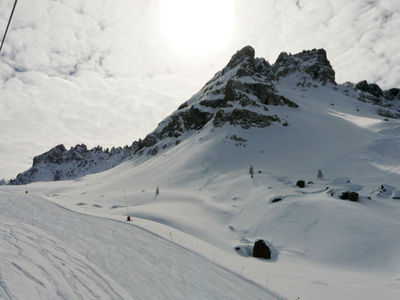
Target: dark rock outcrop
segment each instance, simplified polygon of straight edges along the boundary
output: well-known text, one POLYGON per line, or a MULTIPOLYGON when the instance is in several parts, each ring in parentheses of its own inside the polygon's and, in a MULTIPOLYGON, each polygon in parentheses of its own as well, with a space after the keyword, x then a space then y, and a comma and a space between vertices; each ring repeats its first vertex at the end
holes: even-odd
POLYGON ((358 96, 358 100, 363 102, 370 103, 379 107, 376 111, 377 114, 385 118, 386 122, 389 118, 396 119, 400 119, 400 89, 394 88, 388 90, 382 91, 378 84, 372 83, 368 83, 365 79, 354 86, 356 90, 362 91, 358 96))
POLYGON ((269 126, 274 122, 280 122, 280 119, 276 116, 268 116, 260 114, 247 110, 233 109, 235 110, 229 111, 219 110, 216 114, 213 123, 215 127, 220 127, 227 123, 234 126, 240 126, 244 129, 248 129, 251 127, 257 127, 261 128, 269 126))
POLYGON ((329 83, 336 84, 335 79, 335 73, 327 57, 325 49, 312 49, 314 50, 305 51, 292 55, 285 52, 281 53, 272 68, 274 74, 276 79, 279 79, 295 73, 310 77, 313 80, 319 81, 323 84, 329 83))
POLYGON ((376 97, 380 97, 383 96, 383 92, 380 87, 376 84, 375 83, 369 84, 368 84, 366 80, 359 82, 355 87, 360 90, 364 92, 366 92, 376 97))
POLYGON ((376 112, 377 112, 377 114, 383 117, 388 118, 396 119, 400 119, 400 113, 391 111, 391 110, 383 108, 378 108, 376 112))
POLYGON ((264 240, 258 240, 254 243, 253 252, 253 257, 268 259, 271 259, 271 250, 266 244, 264 240))
POLYGON ((278 93, 273 81, 274 76, 270 64, 263 59, 255 58, 254 48, 247 46, 235 53, 225 67, 214 75, 198 93, 178 108, 180 109, 160 123, 158 128, 152 134, 161 140, 167 137, 177 138, 191 130, 200 130, 209 122, 217 128, 227 124, 244 128, 258 127, 262 128, 269 126, 274 122, 281 122, 278 116, 266 114, 269 106, 286 106, 297 109, 297 104, 278 93))
POLYGON ((255 62, 254 64, 255 51, 253 47, 249 46, 245 46, 240 50, 237 51, 232 57, 227 65, 224 69, 225 70, 232 69, 238 66, 239 65, 243 65, 241 69, 244 69, 249 68, 253 70, 255 70, 255 62))
POLYGON ((386 119, 383 120, 388 121, 389 118, 394 119, 400 119, 400 89, 396 88, 392 88, 384 91, 375 83, 368 83, 365 79, 353 86, 355 90, 359 90, 357 98, 360 101, 373 104, 379 107, 376 109, 376 113, 386 119))
POLYGON ((64 159, 63 157, 66 151, 67 151, 63 144, 61 144, 56 146, 48 151, 40 155, 34 157, 33 162, 33 167, 39 164, 40 163, 49 163, 60 164, 64 159))
MULTIPOLYGON (((56 181, 76 178, 88 174, 108 169, 127 159, 141 147, 144 147, 144 142, 135 142, 129 147, 127 146, 103 150, 100 146, 89 149, 84 144, 80 144, 67 150, 64 145, 59 145, 40 155, 34 157, 32 167, 26 171, 17 175, 15 179, 10 180, 9 184, 13 185, 24 184, 36 181, 56 181)), ((150 137, 147 142, 151 144, 150 137)))
POLYGON ((357 192, 345 191, 347 192, 343 192, 339 197, 340 199, 345 200, 349 200, 354 202, 358 202, 359 198, 359 194, 357 192))
POLYGON ((391 88, 393 89, 385 90, 383 93, 384 98, 390 101, 395 100, 400 100, 400 89, 396 88, 391 88))

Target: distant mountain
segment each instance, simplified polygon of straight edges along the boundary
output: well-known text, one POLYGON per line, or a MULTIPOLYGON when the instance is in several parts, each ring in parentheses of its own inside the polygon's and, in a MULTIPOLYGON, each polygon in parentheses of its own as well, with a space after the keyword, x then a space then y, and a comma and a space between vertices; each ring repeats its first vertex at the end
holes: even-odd
POLYGON ((75 146, 68 150, 61 144, 42 154, 34 157, 32 167, 11 180, 10 184, 25 184, 37 181, 54 181, 72 179, 109 169, 127 160, 148 158, 170 149, 207 126, 215 128, 226 126, 239 127, 245 129, 269 127, 273 124, 280 124, 285 127, 289 125, 285 111, 302 109, 296 101, 282 94, 278 86, 283 81, 294 90, 300 88, 316 94, 329 89, 344 95, 376 106, 376 113, 385 118, 400 118, 400 89, 395 88, 383 91, 378 85, 362 81, 358 84, 348 83, 338 85, 335 80, 335 74, 324 49, 315 49, 294 54, 281 53, 275 63, 271 64, 262 58, 255 58, 255 52, 252 47, 246 46, 233 55, 228 64, 208 81, 204 87, 159 124, 157 128, 142 140, 136 141, 129 146, 107 149, 100 147, 89 149, 83 144, 75 146), (282 107, 282 110, 271 112, 271 107, 282 107))

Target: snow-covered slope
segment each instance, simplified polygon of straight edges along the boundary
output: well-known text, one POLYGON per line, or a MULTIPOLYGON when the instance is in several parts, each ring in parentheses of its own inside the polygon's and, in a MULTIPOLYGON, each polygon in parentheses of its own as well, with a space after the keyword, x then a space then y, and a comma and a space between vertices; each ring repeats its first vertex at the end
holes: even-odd
POLYGON ((33 225, 38 219, 32 220, 32 225, 26 223, 17 222, 13 219, 4 218, 2 213, 0 232, 0 299, 92 299, 96 298, 107 299, 134 299, 108 276, 76 250, 69 246, 63 241, 49 234, 33 225))
MULTIPOLYGON (((398 109, 400 100, 398 90, 380 91, 379 87, 365 82, 337 84, 324 50, 305 51, 295 55, 281 54, 276 63, 271 66, 262 59, 254 58, 254 49, 246 47, 234 55, 226 67, 215 75, 203 88, 145 138, 146 144, 129 159, 110 169, 74 180, 45 183, 39 182, 28 185, 29 194, 38 195, 76 212, 123 220, 129 214, 137 225, 171 240, 258 284, 265 286, 290 299, 397 299, 400 291, 400 200, 400 149, 398 109), (273 251, 273 261, 264 261, 246 256, 246 252, 258 238, 267 239, 273 251), (357 193, 358 201, 341 200, 346 193, 357 193), (305 188, 295 186, 298 180, 305 180, 305 188), (254 170, 253 179, 249 174, 250 165, 254 170)), ((26 187, 0 187, 11 193, 22 193, 26 187)), ((30 181, 36 181, 35 177, 26 177, 30 181)), ((46 173, 46 164, 40 166, 46 173)))
POLYGON ((244 299, 248 297, 255 299, 280 299, 280 296, 231 272, 216 265, 211 261, 183 248, 164 238, 130 224, 75 213, 47 201, 40 197, 22 193, 19 189, 0 190, 0 299, 33 299, 211 299, 244 299))

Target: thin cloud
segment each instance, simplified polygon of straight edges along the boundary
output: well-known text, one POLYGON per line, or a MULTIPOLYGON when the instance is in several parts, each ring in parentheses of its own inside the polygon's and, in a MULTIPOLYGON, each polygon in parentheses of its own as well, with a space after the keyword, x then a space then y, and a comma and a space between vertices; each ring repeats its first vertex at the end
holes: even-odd
MULTIPOLYGON (((99 144, 105 147, 129 144, 151 131, 158 123, 192 95, 217 71, 224 66, 235 51, 247 44, 254 46, 258 55, 273 62, 281 51, 296 52, 306 49, 324 47, 337 74, 338 82, 366 80, 379 83, 383 88, 400 87, 400 43, 397 37, 400 30, 400 4, 397 0, 366 1, 327 0, 323 1, 300 0, 268 1, 257 0, 251 1, 237 0, 233 2, 235 6, 235 17, 232 42, 221 50, 203 55, 178 55, 168 43, 159 27, 159 12, 158 1, 136 0, 107 0, 77 1, 61 0, 19 1, 0 60, 0 177, 11 177, 30 166, 33 156, 39 154, 60 143, 64 143, 67 147, 82 142, 91 147, 99 144)), ((0 28, 5 28, 13 0, 0 1, 0 28)))

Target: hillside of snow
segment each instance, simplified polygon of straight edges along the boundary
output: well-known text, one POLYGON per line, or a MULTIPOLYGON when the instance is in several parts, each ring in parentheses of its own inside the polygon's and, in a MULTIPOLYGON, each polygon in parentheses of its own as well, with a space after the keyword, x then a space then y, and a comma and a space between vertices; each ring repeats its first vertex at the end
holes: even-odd
MULTIPOLYGON (((32 225, 43 231, 35 234, 55 236, 77 252, 72 254, 83 260, 88 249, 88 261, 100 269, 103 278, 112 278, 116 291, 125 291, 134 298, 209 299, 245 299, 273 297, 308 299, 398 299, 400 291, 400 149, 398 108, 400 100, 397 88, 383 91, 376 85, 363 82, 339 84, 323 50, 312 50, 293 55, 283 53, 273 65, 255 57, 252 47, 245 47, 234 55, 226 67, 215 75, 203 88, 168 117, 126 157, 104 171, 53 182, 38 182, 22 185, 0 187, 3 217, 11 224, 15 218, 30 230, 32 225), (268 241, 272 251, 272 260, 264 260, 251 257, 252 245, 258 238, 268 241), (142 294, 148 286, 138 284, 136 275, 151 285, 154 295, 142 294), (186 268, 197 271, 207 268, 203 274, 183 275, 186 268), (357 194, 355 201, 342 199, 347 192, 357 194), (139 266, 141 275, 126 270, 139 266), (191 285, 199 280, 204 281, 199 289, 191 285), (304 189, 295 184, 304 179, 304 189), (253 177, 248 173, 251 165, 254 171, 253 177), (168 280, 158 278, 160 271, 168 280), (124 221, 129 214, 131 222, 124 221)), ((37 160, 38 172, 28 171, 16 177, 16 184, 53 179, 55 168, 77 163, 80 159, 71 159, 68 150, 60 148, 60 153, 46 153, 37 160)), ((89 286, 94 286, 99 279, 89 273, 89 286)), ((5 241, 11 234, 6 231, 2 233, 5 241)), ((49 263, 49 269, 59 268, 49 263)))

